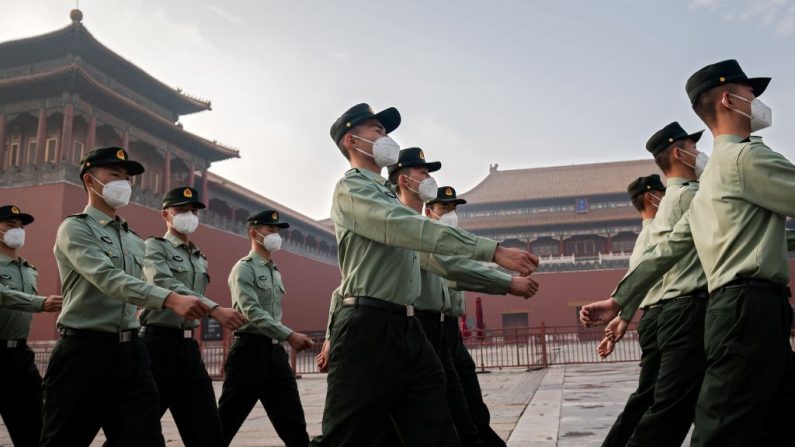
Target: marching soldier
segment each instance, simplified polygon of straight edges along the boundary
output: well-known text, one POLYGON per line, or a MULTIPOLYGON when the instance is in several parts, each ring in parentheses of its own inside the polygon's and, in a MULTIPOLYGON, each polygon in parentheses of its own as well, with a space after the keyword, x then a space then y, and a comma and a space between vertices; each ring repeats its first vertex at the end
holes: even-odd
POLYGON ((696 407, 694 432, 691 445, 696 447, 764 445, 775 446, 791 445, 790 429, 795 423, 795 367, 789 337, 792 325, 792 309, 788 301, 790 276, 787 249, 792 250, 792 239, 785 234, 785 218, 795 216, 795 166, 751 134, 772 125, 772 111, 758 98, 766 89, 771 78, 748 78, 734 59, 705 66, 687 79, 686 90, 694 110, 714 135, 714 149, 700 179, 700 186, 688 211, 664 240, 649 250, 622 281, 609 301, 596 303, 593 309, 597 320, 611 315, 615 302, 646 289, 651 278, 669 270, 694 244, 706 274, 710 297, 707 305, 704 335, 706 370, 696 407))
MULTIPOLYGON (((149 352, 152 372, 159 391, 161 417, 169 408, 186 447, 201 446, 225 446, 212 382, 203 363, 199 345, 194 338, 194 331, 198 324, 198 320, 181 317, 168 309, 146 309, 140 314, 141 336, 149 352)), ((243 316, 233 309, 221 307, 204 295, 210 279, 206 257, 189 237, 198 227, 199 220, 198 211, 207 207, 200 201, 198 191, 183 185, 164 194, 162 216, 168 229, 164 237, 150 237, 146 242, 144 273, 149 282, 169 290, 196 296, 211 309, 209 315, 219 321, 226 329, 235 330, 246 322, 243 316)))
POLYGON ((349 446, 354 445, 376 445, 392 432, 389 427, 394 423, 402 443, 414 447, 456 444, 447 437, 452 421, 446 407, 443 369, 414 314, 413 302, 420 294, 418 251, 461 256, 486 261, 491 261, 527 276, 535 270, 539 259, 524 251, 500 247, 495 242, 428 219, 402 205, 387 180, 380 176, 382 168, 398 162, 399 146, 386 135, 400 125, 400 114, 394 107, 375 114, 367 104, 358 104, 342 114, 331 127, 331 138, 352 166, 335 188, 332 213, 338 244, 339 262, 342 275, 340 290, 343 305, 334 315, 330 341, 328 387, 323 419, 323 435, 312 440, 313 445, 349 446))
POLYGON ((144 166, 128 159, 127 152, 117 146, 91 150, 81 161, 81 180, 87 192, 88 204, 83 213, 67 217, 58 228, 54 251, 61 279, 64 305, 57 322, 61 337, 52 353, 44 380, 44 392, 42 446, 88 446, 102 427, 110 446, 163 446, 157 388, 152 376, 147 348, 138 337, 137 308, 160 309, 166 308, 183 317, 197 319, 209 312, 209 307, 194 296, 181 294, 146 282, 143 278, 144 243, 117 213, 117 209, 127 204, 131 194, 130 177, 144 172, 144 166))
MULTIPOLYGON (((482 446, 486 445, 470 412, 460 378, 453 363, 453 344, 458 330, 457 317, 452 314, 453 307, 452 296, 447 286, 447 281, 453 281, 463 290, 499 295, 509 293, 527 298, 537 291, 538 284, 530 277, 513 277, 506 273, 491 269, 467 258, 420 253, 420 271, 421 293, 414 303, 416 316, 420 321, 426 336, 435 349, 445 372, 448 405, 462 446, 482 446)), ((441 168, 441 162, 427 162, 421 148, 408 148, 400 151, 398 162, 388 168, 390 182, 395 186, 399 200, 407 207, 421 214, 424 202, 438 199, 438 193, 447 191, 450 195, 454 194, 452 188, 438 189, 435 180, 428 174, 441 168)), ((452 226, 448 216, 444 222, 452 226)), ((430 210, 426 209, 428 215, 432 216, 430 210)))
POLYGON ((25 243, 25 227, 34 221, 33 215, 22 213, 15 205, 0 206, 0 284, 0 413, 14 445, 20 447, 38 447, 42 427, 41 418, 42 404, 41 377, 34 363, 34 354, 25 340, 29 337, 33 312, 56 312, 61 309, 62 297, 53 295, 46 297, 37 295, 37 269, 18 254, 20 249, 25 243))
POLYGON ((313 342, 308 336, 291 330, 282 323, 282 301, 285 290, 280 273, 271 256, 282 247, 279 229, 288 228, 289 224, 280 220, 279 212, 272 210, 265 210, 248 217, 248 234, 251 244, 251 252, 236 263, 229 276, 229 284, 234 308, 243 314, 248 322, 237 331, 225 365, 225 378, 219 404, 219 408, 225 440, 229 444, 258 400, 262 403, 276 431, 287 447, 307 446, 309 442, 304 414, 294 374, 289 364, 288 355, 282 344, 285 340, 296 351, 302 351, 312 346, 313 342))

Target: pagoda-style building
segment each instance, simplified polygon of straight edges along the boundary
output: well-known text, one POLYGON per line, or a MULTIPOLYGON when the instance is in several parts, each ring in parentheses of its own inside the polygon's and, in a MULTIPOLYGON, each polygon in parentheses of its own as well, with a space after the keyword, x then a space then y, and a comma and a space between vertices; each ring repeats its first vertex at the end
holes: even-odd
MULTIPOLYGON (((86 197, 79 176, 81 157, 92 148, 111 145, 124 147, 133 159, 145 165, 146 173, 133 178, 132 204, 119 212, 143 238, 164 233, 165 227, 159 212, 164 191, 187 184, 199 189, 208 208, 200 214, 201 225, 194 238, 209 259, 212 279, 209 292, 221 302, 229 303, 226 278, 233 263, 249 251, 245 228, 248 215, 265 208, 277 208, 292 226, 283 232, 283 250, 275 257, 284 276, 287 288, 285 321, 297 330, 311 331, 324 329, 329 295, 339 282, 334 232, 318 222, 241 185, 208 171, 213 162, 240 157, 240 151, 186 131, 178 120, 184 115, 211 110, 211 103, 167 85, 100 43, 82 23, 82 12, 73 9, 69 26, 46 34, 0 43, 0 203, 13 203, 36 217, 22 254, 40 269, 39 290, 40 294, 61 293, 52 252, 56 228, 65 216, 82 211, 86 197), (317 306, 317 312, 304 311, 317 306)), ((36 316, 33 339, 55 337, 51 315, 36 316)))

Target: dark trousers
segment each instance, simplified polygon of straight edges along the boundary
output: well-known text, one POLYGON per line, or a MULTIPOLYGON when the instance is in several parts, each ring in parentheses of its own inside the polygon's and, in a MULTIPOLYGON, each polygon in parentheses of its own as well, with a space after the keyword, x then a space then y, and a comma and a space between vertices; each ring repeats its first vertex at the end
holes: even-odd
POLYGON ((89 446, 102 427, 107 439, 106 446, 117 447, 164 446, 160 423, 159 399, 156 386, 150 368, 150 362, 146 347, 140 339, 134 338, 126 343, 71 337, 62 337, 54 348, 44 379, 44 393, 42 447, 72 447, 89 446))
POLYGON ((476 365, 465 345, 456 320, 446 320, 445 329, 449 335, 451 354, 455 370, 460 382, 466 401, 469 413, 478 431, 479 436, 485 446, 490 447, 506 447, 505 441, 490 427, 490 412, 484 401, 476 370, 476 365))
POLYGON ((230 443, 259 399, 277 433, 287 447, 306 447, 309 442, 304 414, 294 374, 289 364, 288 356, 282 345, 272 343, 270 338, 262 336, 237 336, 231 348, 225 364, 225 377, 219 404, 219 409, 224 439, 230 443))
POLYGON ((330 342, 328 385, 322 425, 323 435, 312 440, 312 446, 326 445, 335 447, 383 445, 385 437, 395 432, 390 426, 393 422, 403 446, 417 447, 457 445, 457 440, 448 439, 452 422, 446 399, 445 379, 442 365, 425 335, 417 318, 403 316, 364 306, 342 307, 335 317, 330 342))
POLYGON ((165 336, 145 334, 141 336, 148 350, 151 361, 151 369, 158 388, 160 403, 160 417, 169 408, 185 447, 222 447, 226 445, 223 439, 219 415, 212 383, 202 360, 198 343, 194 339, 177 338, 165 336))
POLYGON ((454 425, 456 430, 451 430, 449 437, 456 437, 456 432, 462 447, 477 446, 484 446, 470 412, 461 382, 453 362, 451 348, 455 340, 455 334, 450 331, 450 322, 455 323, 455 320, 449 319, 444 324, 440 319, 440 315, 436 314, 432 316, 422 316, 418 317, 428 340, 434 348, 443 368, 446 380, 446 387, 447 401, 454 425))
POLYGON ((707 303, 706 298, 692 297, 666 302, 658 319, 657 330, 657 340, 660 356, 660 363, 651 407, 644 413, 627 445, 640 447, 667 446, 681 446, 693 421, 696 403, 704 375, 705 364, 704 343, 704 325, 707 303))
POLYGON ((603 443, 602 447, 615 446, 624 447, 630 438, 643 415, 653 402, 654 390, 660 364, 660 354, 657 339, 657 323, 663 307, 655 307, 645 311, 639 323, 638 330, 641 353, 641 369, 639 377, 638 388, 629 397, 622 412, 615 421, 603 443))
POLYGON ((23 341, 18 346, 11 348, 0 346, 0 413, 15 447, 38 447, 42 424, 42 391, 41 378, 34 362, 34 353, 23 341))
POLYGON ((694 433, 691 446, 698 447, 767 446, 789 446, 793 445, 792 430, 795 425, 795 370, 789 338, 792 326, 792 312, 786 289, 740 286, 720 289, 713 293, 708 303, 704 338, 707 366, 696 408, 694 433))

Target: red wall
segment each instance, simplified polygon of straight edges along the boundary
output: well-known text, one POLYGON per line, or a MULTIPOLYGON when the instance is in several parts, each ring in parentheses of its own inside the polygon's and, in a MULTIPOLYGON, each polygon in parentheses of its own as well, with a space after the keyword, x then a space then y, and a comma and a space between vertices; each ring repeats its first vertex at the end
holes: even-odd
MULTIPOLYGON (((40 295, 59 294, 60 284, 53 254, 54 241, 58 226, 65 216, 83 211, 87 199, 83 189, 73 185, 60 183, 48 185, 1 189, 0 194, 0 203, 5 204, 13 203, 37 219, 27 229, 26 243, 20 254, 38 268, 40 274, 38 287, 40 295)), ((298 331, 323 330, 326 324, 329 298, 333 290, 339 285, 340 275, 338 267, 306 258, 281 250, 273 256, 282 274, 287 292, 284 299, 284 321, 287 326, 298 331)), ((215 229, 201 224, 192 238, 208 258, 211 280, 206 295, 220 304, 229 305, 230 301, 227 278, 233 264, 248 253, 250 245, 244 237, 215 229)), ((130 205, 121 209, 119 214, 129 221, 131 228, 144 239, 152 235, 162 236, 165 232, 165 225, 158 211, 135 205, 130 205)), ((31 339, 56 339, 55 315, 40 313, 34 316, 31 339)))

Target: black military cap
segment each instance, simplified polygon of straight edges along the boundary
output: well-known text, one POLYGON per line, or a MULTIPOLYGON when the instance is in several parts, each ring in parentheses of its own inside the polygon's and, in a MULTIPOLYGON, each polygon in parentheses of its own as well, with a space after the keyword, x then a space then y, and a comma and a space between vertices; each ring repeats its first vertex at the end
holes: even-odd
POLYGON ((145 171, 144 166, 137 162, 129 160, 127 152, 123 149, 119 147, 100 147, 92 150, 83 156, 80 161, 81 167, 81 171, 80 175, 81 179, 87 170, 94 167, 110 166, 115 165, 120 165, 127 169, 129 175, 140 175, 145 171))
POLYGON ((164 210, 167 207, 191 204, 198 209, 203 209, 207 207, 200 199, 199 193, 196 189, 185 186, 172 189, 165 194, 162 201, 162 206, 164 210))
POLYGON ((646 144, 646 149, 655 156, 665 149, 671 144, 677 141, 688 139, 698 142, 703 134, 704 130, 689 134, 682 128, 678 122, 672 122, 656 132, 649 139, 646 144))
POLYGON ((390 176, 396 171, 404 168, 426 166, 429 172, 433 172, 437 171, 442 167, 441 162, 426 162, 423 150, 417 147, 413 147, 400 150, 398 160, 395 164, 388 166, 388 173, 390 176))
POLYGON ((280 216, 278 212, 274 210, 268 209, 259 212, 248 217, 247 222, 248 220, 249 225, 271 225, 276 226, 280 228, 287 228, 291 225, 285 222, 280 222, 280 216))
POLYGON ((332 125, 330 129, 330 134, 336 145, 348 131, 354 127, 366 121, 373 119, 379 121, 384 127, 387 134, 395 130, 401 124, 401 117, 399 112, 395 107, 390 107, 378 113, 374 113, 372 108, 367 103, 362 103, 352 107, 342 114, 332 125))
POLYGON ((699 96, 703 93, 715 87, 728 83, 737 83, 750 85, 753 89, 755 97, 760 97, 767 87, 772 78, 766 77, 748 78, 736 60, 731 59, 706 66, 691 75, 686 84, 686 91, 692 104, 695 104, 699 96))
POLYGON ((437 189, 437 197, 426 204, 430 205, 438 202, 441 203, 453 203, 457 205, 460 204, 465 204, 468 202, 466 200, 457 198, 456 191, 453 187, 449 186, 442 186, 437 189))
POLYGON ((661 191, 665 191, 665 187, 661 181, 660 176, 656 174, 645 177, 639 177, 630 184, 627 189, 630 198, 633 198, 640 194, 654 190, 661 191))
POLYGON ((33 216, 29 214, 22 213, 18 207, 13 205, 7 205, 0 207, 0 221, 3 221, 13 219, 20 219, 23 225, 27 225, 31 223, 35 220, 33 216))

